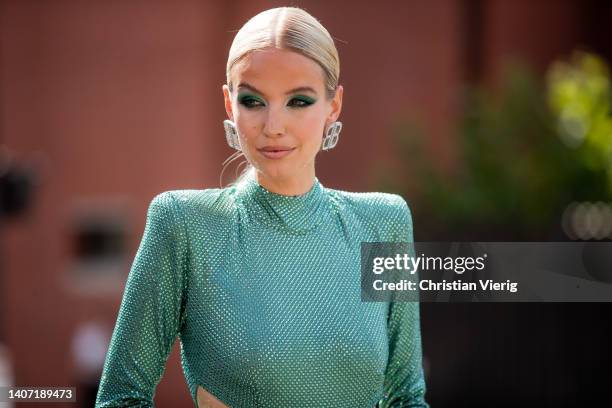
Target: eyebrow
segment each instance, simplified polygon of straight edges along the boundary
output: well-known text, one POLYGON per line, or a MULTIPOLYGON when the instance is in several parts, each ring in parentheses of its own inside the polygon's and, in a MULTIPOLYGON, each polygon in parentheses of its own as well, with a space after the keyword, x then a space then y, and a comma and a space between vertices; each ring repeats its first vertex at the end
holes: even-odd
MULTIPOLYGON (((285 95, 287 95, 299 92, 310 92, 316 94, 318 93, 311 87, 307 86, 301 86, 303 87, 298 87, 290 90, 285 93, 285 95)), ((264 96, 265 96, 265 93, 264 93, 253 86, 245 82, 240 82, 237 88, 247 88, 251 90, 264 96)))

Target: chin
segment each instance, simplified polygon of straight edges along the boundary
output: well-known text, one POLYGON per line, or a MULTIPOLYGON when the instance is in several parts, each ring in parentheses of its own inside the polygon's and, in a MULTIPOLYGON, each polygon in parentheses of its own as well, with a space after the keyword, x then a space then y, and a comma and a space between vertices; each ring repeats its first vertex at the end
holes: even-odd
POLYGON ((288 166, 278 165, 270 165, 268 166, 261 166, 260 171, 268 178, 278 180, 283 180, 290 179, 295 176, 295 172, 290 169, 286 168, 288 166))
POLYGON ((271 178, 282 180, 296 178, 300 178, 308 168, 307 163, 301 160, 284 160, 276 162, 260 163, 262 173, 271 178))

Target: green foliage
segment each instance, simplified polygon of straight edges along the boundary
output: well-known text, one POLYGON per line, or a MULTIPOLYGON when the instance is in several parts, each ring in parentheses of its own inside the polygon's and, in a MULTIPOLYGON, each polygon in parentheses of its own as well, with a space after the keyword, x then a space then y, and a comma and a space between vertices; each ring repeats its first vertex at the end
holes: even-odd
POLYGON ((558 232, 562 212, 572 200, 608 200, 612 195, 612 149, 610 121, 610 87, 605 65, 593 56, 582 54, 570 64, 555 63, 552 67, 545 84, 526 68, 514 65, 507 70, 501 88, 496 92, 474 87, 466 95, 456 141, 461 164, 454 175, 443 174, 428 152, 423 131, 411 120, 396 124, 393 141, 400 160, 395 168, 381 170, 377 177, 384 187, 408 196, 414 213, 419 215, 421 240, 434 238, 435 232, 451 239, 546 239, 558 232), (415 185, 410 187, 400 179, 407 174, 415 185), (580 144, 571 138, 577 135, 583 140, 580 144))
POLYGON ((550 106, 557 117, 560 136, 568 147, 577 149, 576 154, 580 156, 580 161, 594 170, 605 170, 608 178, 608 188, 612 191, 612 128, 610 74, 607 66, 601 59, 592 54, 578 52, 573 55, 571 63, 560 61, 552 65, 548 77, 550 106))

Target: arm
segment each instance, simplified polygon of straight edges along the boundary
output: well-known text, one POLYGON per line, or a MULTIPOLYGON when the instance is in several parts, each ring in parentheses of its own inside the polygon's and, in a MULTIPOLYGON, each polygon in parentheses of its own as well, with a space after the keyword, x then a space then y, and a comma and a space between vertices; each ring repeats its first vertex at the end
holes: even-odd
POLYGON ((426 390, 422 365, 422 354, 419 318, 419 302, 391 302, 388 324, 389 342, 389 360, 385 374, 384 389, 385 395, 379 404, 380 408, 430 407, 425 401, 424 395, 426 390))
MULTIPOLYGON (((426 389, 422 363, 422 351, 419 308, 419 302, 390 302, 389 306, 388 325, 389 357, 384 384, 384 396, 377 406, 381 408, 429 407, 424 397, 426 389)), ((398 196, 400 200, 399 206, 401 210, 400 221, 401 229, 399 241, 413 243, 413 233, 411 212, 404 199, 398 196)), ((409 252, 414 256, 414 247, 411 245, 409 252)))
POLYGON ((187 260, 184 229, 176 214, 174 199, 169 191, 156 196, 149 205, 146 224, 141 242, 128 276, 115 327, 105 362, 97 396, 95 408, 120 407, 154 407, 153 396, 165 368, 166 362, 184 318, 185 283, 184 272, 187 260))

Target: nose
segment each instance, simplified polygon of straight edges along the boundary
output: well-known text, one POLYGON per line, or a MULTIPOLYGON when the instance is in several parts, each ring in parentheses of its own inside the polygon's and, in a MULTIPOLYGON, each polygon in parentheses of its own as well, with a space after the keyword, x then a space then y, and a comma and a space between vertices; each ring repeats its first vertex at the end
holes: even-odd
POLYGON ((282 113, 282 108, 278 108, 270 107, 267 112, 263 132, 268 137, 274 137, 281 136, 285 133, 283 111, 282 113))

